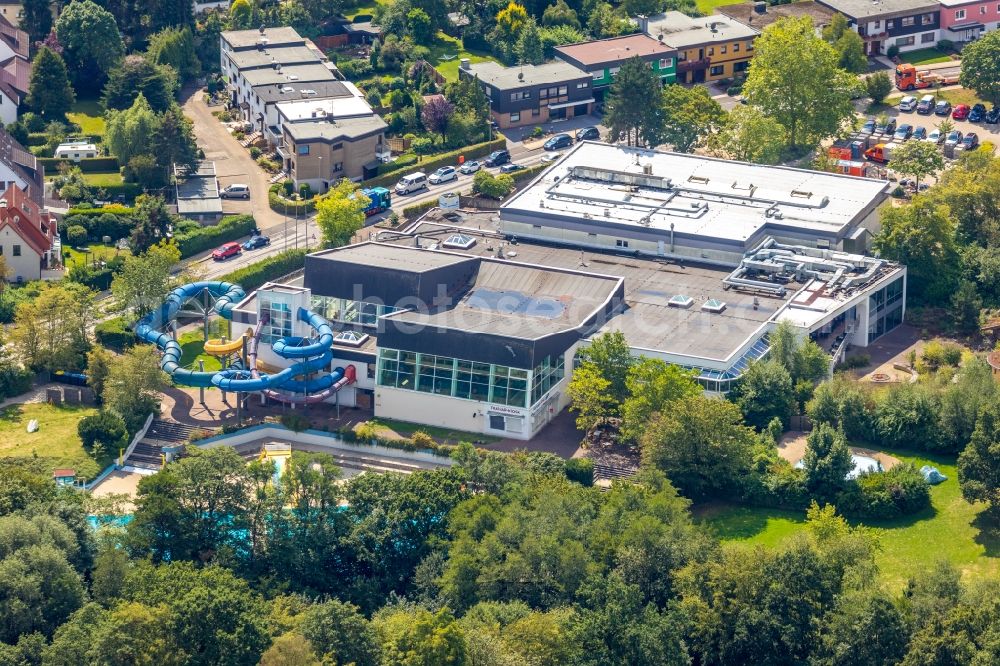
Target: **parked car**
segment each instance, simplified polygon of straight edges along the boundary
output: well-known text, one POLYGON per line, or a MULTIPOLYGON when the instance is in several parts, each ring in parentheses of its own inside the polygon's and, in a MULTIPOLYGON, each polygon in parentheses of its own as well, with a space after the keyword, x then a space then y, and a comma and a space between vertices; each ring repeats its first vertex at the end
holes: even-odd
POLYGON ((482 165, 479 161, 472 160, 464 163, 458 168, 458 171, 463 174, 469 175, 475 173, 481 169, 482 165))
POLYGON ((913 130, 912 139, 917 140, 926 140, 928 135, 927 129, 923 127, 915 127, 913 130))
POLYGON ((901 99, 898 107, 901 112, 911 112, 915 110, 917 106, 918 102, 915 96, 907 95, 901 99))
POLYGON ((935 97, 929 94, 923 96, 918 103, 916 109, 916 113, 923 115, 929 115, 934 111, 935 103, 935 97))
POLYGON ((245 250, 251 250, 265 247, 270 244, 270 238, 263 235, 255 235, 242 244, 242 248, 245 250))
POLYGON ((984 115, 984 122, 988 124, 995 124, 1000 123, 1000 106, 994 105, 992 109, 984 115))
POLYGON ((978 103, 973 105, 969 113, 968 118, 969 122, 982 122, 987 112, 984 104, 978 103))
POLYGON ((430 175, 429 180, 430 184, 440 184, 457 179, 458 174, 455 168, 450 166, 440 168, 430 175))
POLYGON ((894 133, 896 129, 896 118, 889 118, 885 124, 876 123, 874 134, 877 135, 883 134, 890 135, 894 133))
POLYGON ((874 132, 876 125, 876 120, 873 118, 868 118, 859 131, 859 134, 864 135, 870 135, 874 132))
POLYGON ((952 118, 956 120, 964 120, 968 118, 970 111, 970 107, 965 104, 959 104, 954 107, 952 113, 952 118))
POLYGON ((929 132, 925 140, 934 144, 939 144, 944 140, 944 136, 940 130, 935 128, 929 132))
POLYGON ((572 145, 573 139, 569 134, 561 133, 552 137, 544 143, 543 148, 547 151, 554 151, 572 145))
POLYGON ((490 167, 496 167, 510 162, 510 154, 508 150, 503 149, 492 152, 486 159, 485 166, 490 167))
POLYGON ((979 146, 979 141, 978 136, 975 132, 970 132, 963 137, 961 141, 962 146, 964 150, 973 150, 979 146))
POLYGON ((505 164, 499 168, 500 173, 511 173, 525 169, 523 165, 511 163, 509 164, 505 164))
POLYGON ((248 185, 244 184, 232 184, 222 189, 220 193, 221 198, 235 198, 250 199, 250 190, 248 185))
POLYGON ((934 108, 934 113, 939 116, 948 116, 951 112, 952 107, 950 103, 946 100, 938 101, 934 108))
POLYGON ((410 193, 427 187, 427 176, 422 172, 416 172, 405 176, 400 179, 395 186, 394 191, 400 195, 405 195, 410 193))
POLYGON ((576 141, 593 140, 600 140, 600 134, 598 128, 593 126, 590 126, 579 129, 576 133, 576 141))
POLYGON ((229 242, 222 245, 212 252, 211 257, 212 255, 213 260, 219 261, 240 255, 242 251, 240 244, 235 242, 229 242))
POLYGON ((963 141, 963 133, 958 130, 953 130, 949 132, 945 140, 945 146, 956 146, 963 141))
POLYGON ((909 124, 903 124, 898 126, 893 136, 894 141, 904 142, 912 137, 913 133, 913 126, 909 124))
POLYGON ((554 162, 559 159, 563 154, 559 152, 548 152, 542 156, 540 161, 543 163, 550 163, 554 162))

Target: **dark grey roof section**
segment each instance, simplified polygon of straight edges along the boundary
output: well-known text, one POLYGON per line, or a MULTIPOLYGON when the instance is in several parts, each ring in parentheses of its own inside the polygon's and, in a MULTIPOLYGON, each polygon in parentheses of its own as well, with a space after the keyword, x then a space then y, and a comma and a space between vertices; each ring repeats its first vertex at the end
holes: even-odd
POLYGON ((378 115, 364 117, 339 119, 333 122, 326 120, 311 122, 286 123, 284 127, 285 131, 296 141, 334 141, 344 139, 352 140, 383 132, 388 126, 378 115))
POLYGON ((233 49, 238 50, 249 48, 257 48, 258 44, 262 44, 268 47, 273 47, 287 45, 303 44, 306 42, 293 27, 281 27, 267 28, 263 30, 256 29, 248 30, 222 31, 221 36, 233 49))
POLYGON ((899 14, 903 15, 921 12, 937 12, 941 9, 937 2, 930 2, 926 0, 880 0, 876 2, 869 0, 817 0, 822 4, 851 18, 860 19, 870 17, 894 15, 899 14))
POLYGON ((254 92, 261 101, 265 104, 284 101, 296 101, 306 99, 321 99, 352 96, 351 91, 340 81, 329 80, 331 81, 313 82, 309 83, 289 82, 282 84, 269 84, 254 87, 254 92))

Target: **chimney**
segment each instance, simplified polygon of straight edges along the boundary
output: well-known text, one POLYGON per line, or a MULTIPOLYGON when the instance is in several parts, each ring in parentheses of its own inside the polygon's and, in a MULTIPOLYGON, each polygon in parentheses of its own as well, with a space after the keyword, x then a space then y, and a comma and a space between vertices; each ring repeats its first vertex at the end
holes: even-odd
POLYGON ((460 59, 460 68, 464 70, 469 70, 470 68, 470 59, 468 58, 464 58, 460 59))
POLYGON ((758 14, 767 14, 767 1, 758 1, 754 3, 754 12, 758 14))
POLYGON ((639 27, 640 31, 644 33, 648 33, 648 17, 640 14, 635 17, 639 27))

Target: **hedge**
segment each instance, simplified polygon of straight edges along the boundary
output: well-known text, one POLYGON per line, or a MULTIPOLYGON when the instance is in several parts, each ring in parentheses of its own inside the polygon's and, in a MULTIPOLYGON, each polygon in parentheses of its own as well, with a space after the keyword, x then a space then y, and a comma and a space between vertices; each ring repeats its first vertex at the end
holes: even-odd
MULTIPOLYGON (((459 156, 464 156, 467 160, 487 155, 496 150, 506 148, 506 138, 499 134, 498 137, 492 141, 476 144, 452 151, 428 157, 417 164, 406 164, 401 167, 397 167, 390 172, 362 182, 363 187, 392 187, 402 176, 421 171, 428 172, 442 166, 451 166, 456 164, 459 156)), ((387 166, 400 162, 398 161, 381 166, 387 166)), ((383 170, 380 165, 380 174, 383 170)))
POLYGON ((181 258, 186 258, 215 247, 225 242, 229 242, 250 234, 256 227, 255 221, 252 215, 243 214, 224 217, 217 225, 202 227, 175 235, 174 239, 181 254, 181 258))
POLYGON ((76 207, 70 208, 66 215, 69 216, 78 215, 97 216, 109 213, 119 216, 132 216, 135 210, 134 208, 117 204, 112 204, 102 207, 76 207))
POLYGON ((52 170, 57 171, 60 164, 67 163, 71 166, 79 167, 83 173, 118 171, 120 167, 117 157, 96 157, 94 158, 85 158, 78 161, 73 161, 65 159, 49 158, 38 158, 37 162, 48 170, 52 170))
POLYGON ((67 235, 70 228, 77 225, 82 227, 87 231, 88 241, 93 242, 103 242, 103 237, 107 236, 114 240, 128 237, 134 225, 132 217, 110 213, 105 213, 101 215, 67 215, 60 226, 60 232, 64 239, 68 241, 67 235))
POLYGON ((515 183, 522 182, 532 178, 549 168, 549 165, 543 164, 530 167, 524 169, 510 174, 512 177, 515 183))
POLYGON ((137 339, 133 332, 128 328, 129 324, 123 315, 98 323, 95 327, 95 337, 98 343, 111 350, 121 353, 136 343, 137 339))
POLYGON ((404 208, 402 212, 403 217, 410 219, 415 218, 433 208, 438 206, 438 199, 432 199, 427 201, 404 208))
POLYGON ((125 260, 121 257, 116 257, 107 262, 104 267, 97 267, 89 265, 74 265, 67 275, 67 279, 87 286, 98 291, 105 291, 109 289, 114 276, 121 268, 125 260))
POLYGON ((290 249, 224 275, 219 280, 238 284, 247 292, 257 289, 266 282, 278 279, 304 267, 305 249, 290 249))
POLYGON ((280 182, 271 186, 268 193, 268 200, 270 208, 276 212, 281 213, 287 213, 290 215, 307 215, 315 212, 316 203, 320 197, 315 195, 312 199, 295 201, 286 199, 277 193, 283 188, 280 182))
POLYGON ((20 395, 29 391, 32 387, 34 374, 28 370, 10 366, 0 368, 0 399, 4 399, 20 395))

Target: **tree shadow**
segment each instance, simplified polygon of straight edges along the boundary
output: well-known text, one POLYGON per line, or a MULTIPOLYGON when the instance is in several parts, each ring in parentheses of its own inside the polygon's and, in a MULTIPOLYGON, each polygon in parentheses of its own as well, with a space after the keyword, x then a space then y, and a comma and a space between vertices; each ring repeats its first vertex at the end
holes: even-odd
POLYGON ((984 547, 986 556, 993 557, 1000 557, 1000 522, 995 513, 991 514, 988 510, 977 515, 971 524, 978 532, 974 539, 976 543, 984 547))
POLYGON ((692 506, 691 512, 695 521, 705 526, 720 540, 745 540, 753 538, 766 530, 771 520, 782 519, 798 524, 805 524, 805 512, 762 507, 749 507, 722 501, 711 501, 692 506))
POLYGON ((23 405, 18 404, 14 405, 11 405, 0 410, 0 421, 15 423, 22 420, 24 412, 23 405))

